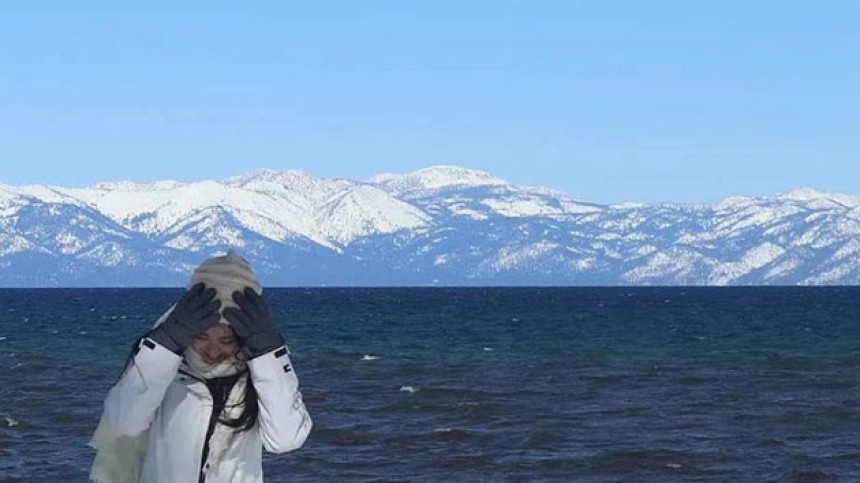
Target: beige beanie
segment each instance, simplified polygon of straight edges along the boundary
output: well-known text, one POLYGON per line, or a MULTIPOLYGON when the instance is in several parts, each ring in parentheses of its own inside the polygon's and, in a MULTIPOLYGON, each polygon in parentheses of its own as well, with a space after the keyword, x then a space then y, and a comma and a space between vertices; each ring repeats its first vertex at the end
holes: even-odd
MULTIPOLYGON (((202 281, 207 287, 215 288, 216 292, 215 298, 221 301, 221 308, 232 307, 238 307, 232 297, 233 292, 238 291, 242 292, 246 287, 250 287, 258 294, 262 294, 262 286, 252 270, 248 261, 231 250, 225 255, 208 258, 197 267, 191 277, 188 288, 202 281)), ((229 325, 228 321, 222 317, 220 323, 229 325)))

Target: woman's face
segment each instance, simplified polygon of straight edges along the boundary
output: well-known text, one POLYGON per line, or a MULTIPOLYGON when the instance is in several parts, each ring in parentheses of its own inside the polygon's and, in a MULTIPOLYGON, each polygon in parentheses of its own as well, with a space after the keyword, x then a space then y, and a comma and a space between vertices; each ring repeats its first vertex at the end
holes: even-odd
POLYGON ((216 364, 236 354, 239 348, 232 329, 226 325, 218 323, 211 327, 205 332, 200 334, 191 344, 192 348, 198 353, 207 364, 216 364))

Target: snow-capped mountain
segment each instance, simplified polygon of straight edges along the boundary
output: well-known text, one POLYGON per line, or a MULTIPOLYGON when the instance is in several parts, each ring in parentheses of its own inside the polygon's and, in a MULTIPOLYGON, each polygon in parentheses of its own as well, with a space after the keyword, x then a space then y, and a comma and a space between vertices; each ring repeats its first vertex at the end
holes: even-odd
POLYGON ((185 183, 168 180, 153 183, 111 182, 80 188, 49 186, 0 186, 0 286, 156 286, 184 284, 194 266, 207 256, 233 248, 251 260, 266 285, 503 285, 590 284, 608 285, 855 284, 860 282, 860 197, 805 188, 770 197, 730 197, 714 205, 660 203, 604 205, 585 202, 554 190, 516 185, 485 172, 454 166, 435 166, 405 174, 384 173, 363 181, 321 178, 301 171, 260 170, 225 179, 185 183))

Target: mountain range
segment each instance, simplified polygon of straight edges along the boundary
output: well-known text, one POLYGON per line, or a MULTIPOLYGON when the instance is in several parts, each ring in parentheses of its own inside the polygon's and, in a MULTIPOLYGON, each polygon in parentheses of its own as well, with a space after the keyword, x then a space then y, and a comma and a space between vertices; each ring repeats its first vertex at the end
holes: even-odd
POLYGON ((733 196, 714 204, 644 203, 593 204, 547 188, 519 186, 482 171, 455 166, 434 166, 405 174, 383 173, 364 181, 322 178, 300 171, 260 170, 218 181, 105 182, 86 187, 0 185, 0 287, 184 286, 195 266, 208 256, 232 249, 250 260, 265 285, 289 286, 556 285, 839 285, 860 283, 860 197, 805 188, 766 197, 733 196))

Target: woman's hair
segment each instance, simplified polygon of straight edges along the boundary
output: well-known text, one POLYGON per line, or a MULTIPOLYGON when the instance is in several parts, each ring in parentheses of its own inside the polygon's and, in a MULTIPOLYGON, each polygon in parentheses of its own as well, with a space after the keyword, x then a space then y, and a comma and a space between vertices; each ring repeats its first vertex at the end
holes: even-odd
MULTIPOLYGON (((258 396, 248 369, 245 370, 248 374, 246 379, 245 392, 243 399, 243 410, 241 415, 237 419, 227 420, 221 419, 220 414, 218 420, 222 424, 235 428, 237 432, 248 430, 256 423, 259 411, 258 402, 258 396)), ((234 357, 246 363, 244 354, 241 350, 234 357)), ((238 342, 239 338, 234 328, 228 325, 233 336, 238 342)))
POLYGON ((238 432, 244 431, 250 429, 257 421, 259 411, 258 402, 258 395, 251 379, 250 374, 247 378, 247 383, 245 387, 245 394, 243 400, 244 409, 238 418, 230 420, 223 419, 219 416, 218 422, 234 428, 238 432))

